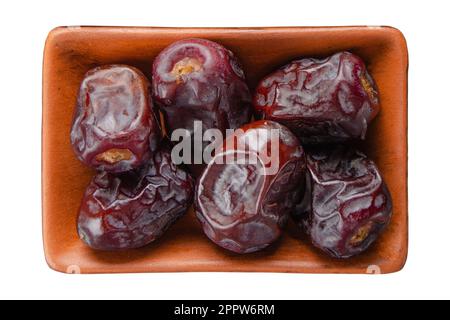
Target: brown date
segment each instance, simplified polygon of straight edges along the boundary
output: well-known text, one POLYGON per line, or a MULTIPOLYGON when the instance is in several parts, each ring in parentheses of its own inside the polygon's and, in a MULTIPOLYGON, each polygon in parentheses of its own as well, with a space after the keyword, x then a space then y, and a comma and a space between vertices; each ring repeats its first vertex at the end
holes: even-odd
POLYGON ((156 150, 160 137, 160 129, 153 112, 153 106, 149 91, 149 82, 141 72, 135 68, 123 65, 108 65, 93 69, 87 72, 80 86, 71 132, 71 141, 73 149, 80 160, 87 165, 96 169, 112 172, 121 172, 136 168, 141 165, 150 158, 150 153, 156 150))
POLYGON ((123 173, 116 173, 100 172, 93 178, 86 191, 82 202, 78 218, 78 232, 81 239, 92 248, 100 250, 114 250, 138 248, 147 245, 158 238, 181 216, 186 212, 193 199, 193 181, 187 173, 172 163, 169 148, 163 147, 162 149, 154 153, 146 164, 138 169, 123 173))
POLYGON ((264 119, 276 121, 285 125, 300 137, 303 143, 312 144, 364 139, 369 124, 379 111, 379 100, 377 88, 362 59, 350 52, 341 52, 324 59, 317 59, 307 58, 293 61, 280 69, 264 78, 257 87, 253 102, 256 112, 264 119))
MULTIPOLYGON (((244 73, 235 55, 229 50, 217 43, 203 39, 185 39, 174 43, 167 47, 158 55, 153 64, 152 82, 153 94, 156 103, 164 117, 166 128, 170 134, 177 129, 184 129, 191 139, 193 147, 205 148, 206 144, 202 141, 194 141, 194 121, 201 121, 201 130, 218 129, 225 135, 225 129, 235 129, 249 122, 252 114, 251 101, 251 95, 245 81, 244 73)), ((188 163, 189 167, 195 175, 199 175, 205 163, 188 163)))
POLYGON ((195 205, 198 218, 202 224, 205 234, 214 242, 224 248, 237 253, 249 253, 264 249, 278 239, 291 211, 299 199, 299 185, 303 182, 305 170, 305 156, 297 138, 285 127, 272 121, 259 121, 244 126, 226 139, 223 145, 219 146, 213 160, 209 163, 197 182, 195 205), (232 157, 236 161, 226 161, 227 157, 232 157), (272 136, 274 132, 278 132, 278 136, 272 136))
POLYGON ((362 153, 350 147, 338 146, 329 146, 318 149, 307 150, 307 162, 306 189, 303 199, 297 207, 294 217, 310 237, 313 244, 330 255, 337 258, 348 258, 364 252, 377 238, 389 222, 392 214, 392 203, 390 194, 374 162, 369 159, 362 153))

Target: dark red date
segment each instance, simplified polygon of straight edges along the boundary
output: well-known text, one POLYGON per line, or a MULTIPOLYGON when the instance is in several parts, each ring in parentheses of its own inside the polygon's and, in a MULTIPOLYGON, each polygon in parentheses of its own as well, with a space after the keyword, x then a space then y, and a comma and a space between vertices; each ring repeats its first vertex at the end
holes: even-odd
POLYGON ((286 127, 271 121, 259 121, 243 127, 236 133, 228 137, 223 145, 218 148, 214 159, 210 162, 197 182, 196 197, 195 205, 198 218, 202 224, 205 234, 214 242, 224 248, 237 253, 248 253, 257 251, 265 248, 278 239, 291 211, 299 200, 299 185, 303 182, 305 171, 305 158, 303 150, 297 139, 286 127), (232 157, 236 159, 234 163, 226 161, 225 157, 232 157), (270 133, 278 131, 279 135, 275 138, 270 133))
POLYGON ((389 222, 392 214, 392 204, 390 194, 374 162, 367 158, 364 154, 349 147, 338 146, 334 147, 322 148, 320 150, 307 150, 307 168, 306 189, 303 199, 296 209, 295 217, 310 237, 314 245, 335 258, 348 258, 364 252, 376 239, 389 222))
MULTIPOLYGON (((244 73, 235 55, 220 44, 205 39, 186 39, 174 43, 162 51, 154 61, 153 66, 152 88, 155 101, 164 116, 166 128, 170 134, 176 129, 185 129, 194 140, 194 121, 201 121, 202 129, 219 129, 224 135, 227 128, 235 129, 249 122, 252 114, 251 95, 245 81, 244 73)), ((203 166, 189 166, 197 176, 200 172, 203 166)), ((202 150, 206 145, 201 141, 193 141, 193 145, 201 146, 202 150)))
POLYGON ((187 173, 173 164, 168 148, 164 148, 154 153, 148 163, 136 170, 118 174, 99 172, 92 180, 85 193, 81 206, 78 218, 78 232, 81 239, 92 248, 100 250, 115 250, 136 248, 144 246, 159 238, 174 221, 184 214, 191 204, 193 197, 193 181, 187 173))
POLYGON ((293 61, 277 71, 264 78, 257 87, 253 102, 257 113, 264 119, 274 120, 287 126, 305 143, 309 144, 345 141, 365 138, 366 133, 369 122, 375 117, 379 109, 379 100, 376 86, 363 61, 357 56, 348 52, 341 52, 324 59, 315 59, 307 58, 293 61))
POLYGON ((85 76, 80 86, 74 118, 71 131, 71 143, 78 158, 87 165, 99 170, 103 170, 111 172, 121 172, 136 168, 149 159, 151 152, 155 151, 158 145, 160 136, 160 129, 154 115, 152 102, 149 92, 149 82, 140 71, 132 67, 121 65, 109 65, 90 70, 85 76))

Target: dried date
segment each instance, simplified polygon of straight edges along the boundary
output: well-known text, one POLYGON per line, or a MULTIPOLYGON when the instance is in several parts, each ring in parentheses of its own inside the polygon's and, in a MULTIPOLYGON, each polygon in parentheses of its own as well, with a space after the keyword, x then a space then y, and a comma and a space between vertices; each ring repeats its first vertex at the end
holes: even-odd
POLYGON ((364 252, 377 238, 389 222, 392 214, 392 203, 390 194, 375 163, 369 159, 362 153, 350 147, 339 146, 329 147, 307 151, 307 169, 306 188, 303 199, 297 207, 294 217, 310 237, 313 244, 330 255, 337 258, 348 258, 364 252))
POLYGON ((112 172, 121 172, 137 168, 150 158, 150 153, 156 150, 160 137, 160 129, 155 117, 151 98, 149 92, 149 82, 141 72, 135 68, 123 65, 107 65, 90 70, 84 77, 79 90, 76 108, 71 131, 71 142, 76 155, 83 163, 96 169, 112 172))
POLYGON ((256 111, 262 118, 276 121, 285 125, 300 137, 303 143, 311 144, 348 141, 349 140, 364 139, 369 124, 379 111, 379 98, 377 88, 362 59, 350 52, 341 52, 324 59, 317 59, 307 58, 293 61, 277 71, 264 78, 257 87, 253 102, 256 111))
MULTIPOLYGON (((152 88, 155 101, 163 115, 166 128, 170 134, 177 129, 185 129, 192 140, 192 148, 196 147, 205 148, 207 144, 202 141, 194 141, 194 121, 201 121, 202 130, 212 129, 219 129, 224 136, 226 129, 235 129, 249 122, 252 114, 251 95, 245 81, 244 73, 235 55, 229 50, 217 43, 203 39, 185 39, 174 43, 167 47, 158 55, 153 64, 152 88)), ((196 167, 192 161, 188 165, 195 175, 199 175, 205 163, 197 163, 196 167)))
POLYGON ((193 181, 187 173, 172 163, 169 149, 165 147, 152 155, 148 163, 138 169, 123 173, 116 173, 100 172, 93 178, 86 191, 82 202, 78 218, 78 232, 81 239, 92 248, 100 250, 114 250, 138 248, 147 245, 161 236, 179 217, 183 215, 191 204, 193 197, 193 181))
POLYGON ((297 138, 285 127, 272 121, 259 121, 246 125, 234 134, 228 137, 223 145, 219 147, 214 159, 210 162, 197 182, 195 205, 198 218, 202 224, 205 234, 215 243, 224 248, 237 253, 249 253, 264 249, 278 239, 291 211, 299 199, 299 185, 303 182, 305 170, 305 156, 297 138), (226 157, 233 157, 236 162, 226 161, 226 157), (278 137, 272 136, 273 132, 278 132, 278 137), (250 161, 253 156, 255 161, 250 161))

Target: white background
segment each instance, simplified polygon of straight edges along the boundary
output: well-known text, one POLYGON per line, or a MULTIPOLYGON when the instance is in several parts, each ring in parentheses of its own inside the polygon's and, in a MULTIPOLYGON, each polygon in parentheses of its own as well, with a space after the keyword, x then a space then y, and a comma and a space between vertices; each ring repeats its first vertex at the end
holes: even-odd
POLYGON ((279 0, 265 1, 195 1, 191 0, 141 1, 47 1, 3 1, 0 8, 0 169, 0 294, 0 298, 106 298, 191 299, 221 298, 250 299, 354 298, 450 298, 450 255, 449 244, 450 208, 449 139, 450 121, 450 63, 449 8, 445 8, 446 1, 344 1, 283 1, 279 0), (59 25, 209 26, 390 25, 401 29, 408 42, 410 61, 409 84, 409 169, 410 245, 409 258, 404 270, 397 274, 378 276, 275 274, 248 274, 200 273, 78 276, 59 274, 49 269, 44 260, 41 236, 40 165, 41 97, 41 67, 44 42, 48 31, 59 25))

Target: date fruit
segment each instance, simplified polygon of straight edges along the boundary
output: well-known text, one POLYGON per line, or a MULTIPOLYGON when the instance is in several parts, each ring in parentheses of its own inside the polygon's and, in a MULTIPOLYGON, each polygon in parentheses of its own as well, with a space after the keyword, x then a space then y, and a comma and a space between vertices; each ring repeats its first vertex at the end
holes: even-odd
POLYGON ((297 207, 294 217, 310 237, 315 246, 336 258, 348 258, 364 252, 376 239, 389 222, 392 214, 392 204, 390 194, 374 162, 369 159, 362 153, 352 148, 341 146, 307 150, 307 173, 304 197, 297 207))
POLYGON ((71 142, 76 155, 83 163, 96 169, 112 172, 122 172, 136 168, 141 165, 150 158, 150 153, 155 151, 159 143, 160 135, 160 129, 153 112, 153 106, 149 91, 149 82, 141 72, 135 68, 123 65, 108 65, 93 69, 87 72, 80 86, 71 132, 71 142))
POLYGON ((264 119, 273 120, 285 125, 301 138, 303 143, 312 144, 331 142, 341 142, 365 138, 368 125, 377 114, 379 110, 379 100, 377 88, 362 59, 350 52, 341 52, 324 59, 317 59, 307 58, 293 61, 275 72, 264 78, 257 87, 253 102, 256 112, 264 119))
MULTIPOLYGON (((237 59, 233 53, 218 43, 203 39, 185 39, 174 43, 167 47, 158 55, 153 64, 152 86, 154 99, 164 118, 166 128, 169 134, 178 129, 185 129, 192 139, 192 145, 200 146, 201 150, 206 147, 204 141, 194 141, 194 121, 201 121, 203 131, 211 128, 219 129, 224 136, 226 128, 236 129, 249 122, 252 114, 251 95, 245 80, 244 73, 237 59)), ((203 167, 200 162, 198 166, 188 166, 197 176, 203 167)))
POLYGON ((303 182, 305 171, 305 154, 297 138, 286 127, 271 121, 257 121, 243 127, 227 138, 223 145, 219 146, 213 160, 208 164, 197 183, 195 202, 196 212, 205 233, 213 242, 224 248, 237 253, 249 253, 263 249, 278 239, 291 211, 300 200, 299 185, 303 182), (226 159, 234 158, 234 162, 226 159))
POLYGON ((147 245, 158 238, 181 216, 185 213, 193 200, 194 188, 193 181, 187 173, 173 164, 171 160, 170 150, 164 146, 162 149, 153 153, 148 163, 138 169, 123 173, 116 173, 100 172, 93 178, 84 195, 78 218, 78 233, 81 239, 92 248, 100 250, 114 250, 138 248, 147 245))

